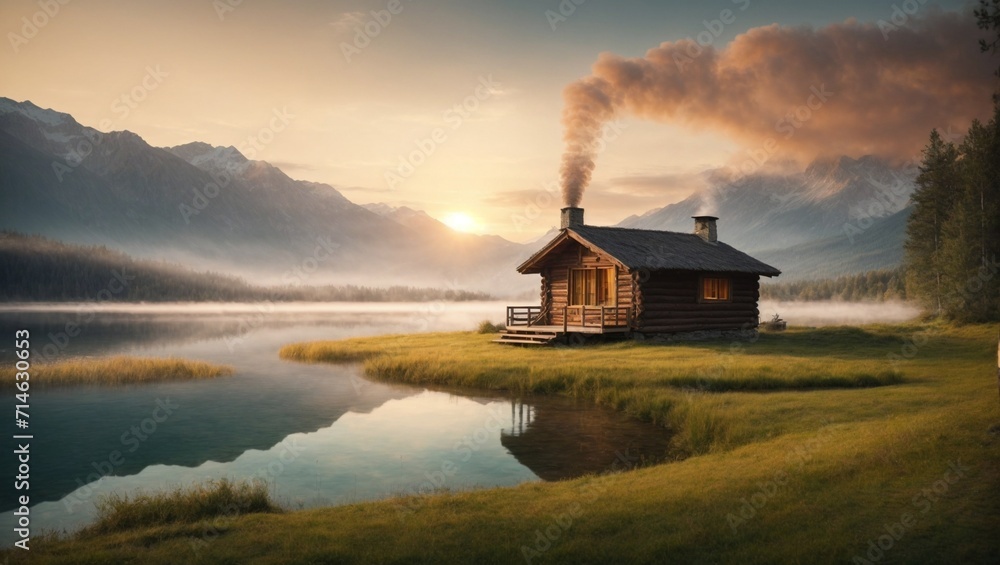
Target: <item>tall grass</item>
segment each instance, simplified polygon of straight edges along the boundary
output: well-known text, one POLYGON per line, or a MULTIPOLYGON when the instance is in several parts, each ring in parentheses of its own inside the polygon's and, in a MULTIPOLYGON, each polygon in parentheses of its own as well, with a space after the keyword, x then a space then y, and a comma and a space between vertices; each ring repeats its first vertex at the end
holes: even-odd
POLYGON ((507 327, 504 324, 494 323, 489 320, 482 320, 478 325, 476 331, 480 334, 495 334, 505 329, 507 327))
MULTIPOLYGON (((103 358, 80 358, 49 364, 32 365, 29 371, 31 388, 82 385, 120 386, 120 385, 178 380, 205 379, 231 375, 235 370, 229 366, 222 366, 199 361, 170 358, 142 358, 127 356, 115 356, 103 358)), ((15 384, 15 368, 5 367, 2 371, 2 379, 0 388, 13 388, 15 384)))
POLYGON ((759 434, 732 416, 733 410, 714 410, 705 402, 689 403, 691 395, 719 396, 725 393, 781 393, 877 387, 901 384, 907 381, 902 373, 872 354, 898 347, 904 342, 894 332, 875 329, 827 328, 816 330, 793 330, 752 343, 713 342, 693 344, 653 344, 646 342, 628 342, 568 348, 514 348, 492 344, 491 337, 474 332, 385 336, 288 345, 279 352, 283 358, 311 362, 337 362, 362 361, 367 377, 386 381, 510 391, 519 394, 558 394, 591 400, 674 430, 677 454, 700 454, 734 447, 758 438, 759 434))
POLYGON ((311 353, 326 359, 363 359, 370 374, 396 379, 575 395, 675 427, 686 458, 633 471, 554 482, 389 500, 279 514, 251 514, 226 521, 225 533, 193 555, 189 536, 203 535, 200 521, 160 527, 161 517, 125 521, 155 525, 34 542, 32 551, 0 550, 0 560, 36 565, 120 562, 162 564, 190 561, 210 563, 525 563, 525 547, 541 552, 530 563, 1000 563, 1000 443, 996 380, 996 326, 902 325, 810 330, 794 328, 733 349, 730 342, 653 346, 631 343, 580 348, 517 349, 491 344, 489 336, 474 334, 425 334, 289 347, 282 353, 287 359, 311 353), (883 378, 890 386, 863 388, 869 378, 883 378), (898 524, 904 514, 914 518, 902 532, 898 524), (749 380, 756 389, 731 387, 749 380), (817 375, 837 382, 811 381, 817 375))
POLYGON ((279 513, 284 511, 271 500, 268 488, 262 481, 234 481, 222 479, 208 482, 188 489, 179 489, 169 492, 129 496, 115 493, 103 497, 96 502, 98 514, 96 522, 87 528, 82 535, 118 532, 173 523, 189 523, 220 516, 235 518, 239 515, 254 513, 279 513))

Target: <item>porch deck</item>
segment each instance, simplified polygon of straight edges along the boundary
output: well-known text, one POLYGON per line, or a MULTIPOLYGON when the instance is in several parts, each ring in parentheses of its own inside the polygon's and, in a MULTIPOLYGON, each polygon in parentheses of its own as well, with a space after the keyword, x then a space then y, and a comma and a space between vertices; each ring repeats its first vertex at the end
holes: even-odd
POLYGON ((507 331, 522 331, 529 330, 542 333, 581 333, 592 334, 615 333, 626 333, 630 331, 630 328, 626 326, 589 326, 569 324, 565 325, 545 325, 538 324, 530 326, 516 325, 507 325, 507 331))
POLYGON ((623 334, 631 331, 631 311, 630 307, 604 306, 570 306, 561 308, 562 324, 550 324, 552 316, 540 307, 532 306, 508 306, 505 329, 495 342, 507 344, 536 345, 548 345, 571 334, 623 334))

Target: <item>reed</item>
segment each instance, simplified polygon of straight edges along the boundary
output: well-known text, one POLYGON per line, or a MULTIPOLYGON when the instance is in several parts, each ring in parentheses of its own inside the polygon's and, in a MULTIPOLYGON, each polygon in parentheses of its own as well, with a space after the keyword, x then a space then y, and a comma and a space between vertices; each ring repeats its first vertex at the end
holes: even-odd
MULTIPOLYGON (((31 365, 29 372, 30 388, 89 385, 96 386, 117 386, 165 381, 207 379, 232 375, 234 371, 232 367, 212 364, 206 362, 172 358, 145 358, 126 356, 79 358, 48 364, 31 365)), ((5 367, 2 372, 0 387, 7 389, 14 388, 16 383, 15 376, 16 370, 12 367, 5 367)))

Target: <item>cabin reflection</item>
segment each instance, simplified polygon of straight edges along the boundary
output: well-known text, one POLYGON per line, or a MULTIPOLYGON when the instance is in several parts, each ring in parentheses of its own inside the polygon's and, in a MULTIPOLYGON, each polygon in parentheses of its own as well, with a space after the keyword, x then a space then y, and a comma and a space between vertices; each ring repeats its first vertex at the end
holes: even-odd
POLYGON ((524 403, 518 400, 511 400, 511 425, 512 435, 519 435, 524 433, 525 426, 530 426, 532 419, 532 414, 535 410, 533 406, 524 403))
POLYGON ((543 480, 552 481, 573 478, 592 473, 599 473, 637 465, 642 462, 661 461, 668 456, 670 435, 666 429, 636 420, 610 410, 596 409, 586 403, 570 399, 546 399, 540 402, 511 399, 510 425, 501 430, 501 444, 521 463, 543 480), (591 409, 580 410, 585 406, 591 409))

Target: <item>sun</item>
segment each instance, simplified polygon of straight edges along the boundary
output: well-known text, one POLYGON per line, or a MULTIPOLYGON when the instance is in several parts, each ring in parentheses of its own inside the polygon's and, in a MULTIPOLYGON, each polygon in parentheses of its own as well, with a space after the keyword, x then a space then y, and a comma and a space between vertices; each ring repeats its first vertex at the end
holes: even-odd
POLYGON ((463 212, 452 212, 444 218, 443 223, 455 231, 464 232, 473 232, 478 226, 478 222, 472 217, 470 215, 463 212))

